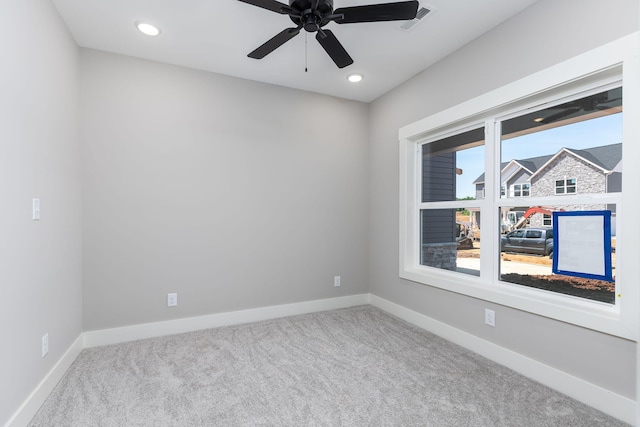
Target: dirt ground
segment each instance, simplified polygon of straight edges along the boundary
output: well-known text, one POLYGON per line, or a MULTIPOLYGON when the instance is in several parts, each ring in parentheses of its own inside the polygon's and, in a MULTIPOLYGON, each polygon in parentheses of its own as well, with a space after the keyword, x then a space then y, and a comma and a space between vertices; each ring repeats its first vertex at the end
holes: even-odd
POLYGON ((517 284, 579 297, 611 304, 615 304, 615 283, 598 280, 558 275, 538 276, 540 275, 523 275, 513 273, 501 275, 501 280, 517 284))
MULTIPOLYGON (((588 299, 613 304, 615 303, 615 283, 598 280, 560 275, 526 275, 514 273, 500 275, 502 280, 508 282, 588 299)), ((549 257, 541 256, 520 254, 502 253, 501 256, 503 261, 510 261, 552 266, 552 261, 549 257)), ((479 242, 474 242, 474 248, 466 250, 458 250, 458 258, 479 258, 480 254, 479 242)))

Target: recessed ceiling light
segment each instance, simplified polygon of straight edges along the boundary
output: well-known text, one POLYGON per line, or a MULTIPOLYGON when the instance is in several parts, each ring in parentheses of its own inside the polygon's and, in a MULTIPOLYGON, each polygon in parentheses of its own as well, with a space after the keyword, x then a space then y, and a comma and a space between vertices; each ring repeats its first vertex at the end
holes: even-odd
POLYGON ((140 31, 144 34, 151 36, 155 36, 159 35, 160 31, 158 28, 152 25, 147 23, 140 22, 136 24, 136 25, 139 31, 140 31))
POLYGON ((355 83, 362 81, 364 77, 362 74, 352 74, 347 77, 347 78, 350 82, 355 83))

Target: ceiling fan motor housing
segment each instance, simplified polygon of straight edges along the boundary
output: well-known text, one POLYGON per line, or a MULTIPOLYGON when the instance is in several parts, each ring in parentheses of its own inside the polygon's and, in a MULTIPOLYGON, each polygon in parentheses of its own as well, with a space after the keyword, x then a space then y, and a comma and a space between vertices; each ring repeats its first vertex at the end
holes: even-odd
POLYGON ((294 15, 290 15, 290 19, 297 25, 303 28, 308 32, 317 32, 322 27, 329 23, 331 19, 324 19, 327 17, 331 16, 333 12, 333 0, 290 0, 289 4, 292 9, 300 12, 300 16, 294 15))

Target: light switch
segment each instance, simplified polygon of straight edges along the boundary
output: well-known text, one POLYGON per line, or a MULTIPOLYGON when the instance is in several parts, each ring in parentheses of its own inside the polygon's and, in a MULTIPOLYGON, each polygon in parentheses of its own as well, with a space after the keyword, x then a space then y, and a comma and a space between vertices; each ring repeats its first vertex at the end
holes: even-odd
POLYGON ((39 220, 40 218, 40 199, 36 198, 33 199, 32 208, 32 219, 35 220, 39 220))

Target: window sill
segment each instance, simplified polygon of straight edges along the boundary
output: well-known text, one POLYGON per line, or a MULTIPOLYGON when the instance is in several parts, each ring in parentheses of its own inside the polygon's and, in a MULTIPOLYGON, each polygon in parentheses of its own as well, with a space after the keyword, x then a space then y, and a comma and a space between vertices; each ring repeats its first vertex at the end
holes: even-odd
POLYGON ((614 305, 584 299, 500 281, 493 283, 488 282, 479 277, 427 267, 406 268, 400 271, 400 277, 404 279, 478 299, 517 309, 534 314, 581 326, 623 338, 636 341, 637 337, 636 331, 624 324, 620 316, 619 309, 614 305))

